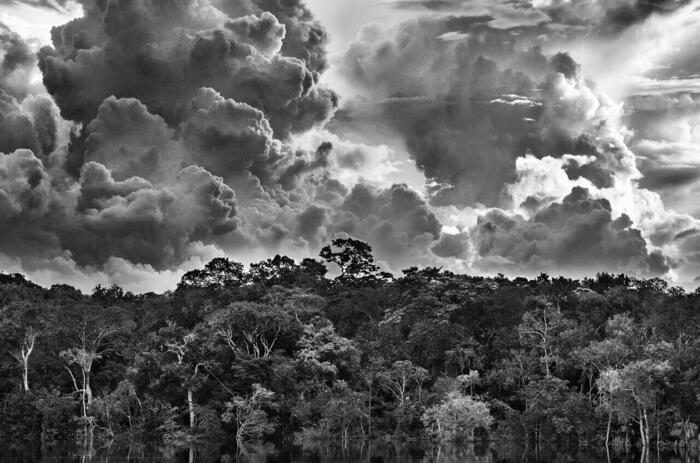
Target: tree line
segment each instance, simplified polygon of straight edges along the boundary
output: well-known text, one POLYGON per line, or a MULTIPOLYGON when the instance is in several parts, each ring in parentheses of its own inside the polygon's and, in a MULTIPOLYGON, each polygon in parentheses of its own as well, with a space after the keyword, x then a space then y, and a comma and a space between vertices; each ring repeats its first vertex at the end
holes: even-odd
POLYGON ((437 268, 408 268, 398 277, 379 271, 368 244, 347 237, 321 249, 320 260, 276 256, 248 267, 226 258, 215 258, 203 268, 186 273, 175 291, 135 295, 116 287, 98 287, 88 296, 65 284, 42 289, 18 274, 0 274, 0 440, 7 442, 40 442, 43 446, 76 440, 152 440, 174 443, 231 438, 240 444, 259 439, 306 441, 330 439, 345 443, 358 439, 417 437, 442 442, 507 437, 538 445, 555 440, 580 445, 653 448, 697 446, 700 413, 700 290, 690 294, 659 279, 646 280, 606 273, 580 280, 541 275, 535 279, 459 275, 437 268))

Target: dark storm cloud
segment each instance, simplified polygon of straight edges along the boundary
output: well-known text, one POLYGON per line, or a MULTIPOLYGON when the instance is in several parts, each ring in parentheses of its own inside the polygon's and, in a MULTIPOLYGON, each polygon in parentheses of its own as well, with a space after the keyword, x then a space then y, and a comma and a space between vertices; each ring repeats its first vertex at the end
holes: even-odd
POLYGON ((191 242, 200 240, 209 241, 212 236, 221 235, 232 231, 236 228, 235 213, 235 194, 220 179, 197 167, 189 167, 179 172, 175 183, 167 188, 157 188, 145 180, 135 177, 122 181, 113 180, 110 171, 99 163, 88 162, 82 169, 79 194, 77 201, 77 216, 58 231, 63 246, 71 252, 76 262, 81 265, 99 265, 111 257, 120 257, 134 263, 150 264, 157 269, 167 268, 188 258, 188 246, 191 242))
POLYGON ((51 99, 45 95, 28 96, 21 103, 14 97, 0 89, 0 139, 0 153, 9 153, 22 148, 28 149, 43 159, 55 149, 58 129, 59 119, 58 111, 51 99))
MULTIPOLYGON (((180 122, 182 109, 201 87, 212 87, 224 97, 247 103, 264 112, 279 139, 293 132, 303 131, 325 120, 335 107, 335 94, 317 83, 314 69, 309 68, 304 60, 285 54, 281 39, 301 34, 293 27, 307 27, 308 23, 296 17, 285 17, 281 23, 278 18, 252 5, 243 17, 230 17, 216 7, 216 2, 182 1, 174 5, 169 2, 100 2, 87 0, 83 3, 85 16, 52 30, 53 46, 41 49, 39 62, 47 89, 53 95, 66 118, 85 123, 93 119, 101 102, 109 96, 138 98, 152 113, 162 116, 171 124, 180 122)), ((279 7, 280 14, 297 13, 297 8, 279 7)), ((309 38, 310 55, 316 55, 316 43, 309 38)), ((296 45, 303 49, 305 42, 296 45)))
POLYGON ((424 200, 413 190, 406 185, 396 184, 386 189, 377 189, 361 183, 356 185, 345 199, 338 214, 333 221, 333 230, 351 235, 371 242, 378 257, 387 261, 400 268, 401 265, 411 265, 411 259, 423 259, 430 254, 428 246, 440 238, 441 224, 424 200))
POLYGON ((640 186, 652 190, 658 190, 670 188, 676 188, 697 182, 700 178, 700 166, 665 166, 646 171, 643 178, 640 182, 640 186))
POLYGON ((443 234, 438 243, 434 245, 431 249, 434 254, 440 257, 447 258, 467 259, 469 256, 470 247, 469 246, 469 233, 459 233, 457 234, 443 234))
MULTIPOLYGON (((330 146, 323 145, 316 153, 292 150, 284 138, 323 123, 336 107, 336 94, 319 84, 319 72, 325 68, 326 33, 300 1, 219 2, 214 0, 120 2, 84 0, 84 16, 52 29, 52 46, 41 49, 38 61, 48 93, 27 87, 25 72, 34 72, 38 56, 19 36, 0 26, 0 153, 0 207, 4 253, 22 259, 31 254, 35 264, 42 259, 60 258, 77 267, 99 269, 118 261, 166 271, 201 255, 207 246, 230 242, 242 223, 254 223, 239 216, 241 209, 249 213, 259 202, 242 209, 232 186, 239 188, 245 201, 266 201, 266 209, 285 215, 278 226, 259 232, 270 240, 295 239, 312 241, 326 220, 321 208, 309 205, 314 189, 321 195, 322 187, 303 182, 310 173, 327 169, 330 146)), ((347 192, 341 184, 328 177, 324 197, 339 203, 347 192)))
MULTIPOLYGON (((513 178, 515 142, 532 131, 532 125, 524 120, 538 118, 539 106, 532 101, 537 85, 524 72, 499 65, 490 57, 512 54, 508 33, 482 26, 473 26, 474 37, 458 43, 446 42, 437 38, 452 29, 443 20, 425 19, 406 23, 400 26, 394 37, 385 38, 381 30, 367 29, 345 56, 343 64, 346 74, 380 101, 378 105, 359 103, 347 106, 345 114, 360 126, 359 131, 371 133, 373 125, 386 125, 403 137, 418 166, 426 175, 444 186, 436 195, 438 203, 471 204, 478 202, 491 205, 497 202, 501 186, 513 178), (523 104, 510 105, 497 100, 504 95, 520 95, 523 104)), ((348 128, 339 126, 341 132, 348 128)))
POLYGON ((120 181, 132 177, 138 176, 150 181, 159 182, 165 180, 168 173, 174 173, 173 169, 168 170, 165 165, 171 161, 176 167, 182 160, 182 155, 173 141, 174 131, 170 129, 162 118, 149 113, 146 107, 137 99, 117 99, 109 96, 99 107, 97 117, 88 124, 85 146, 85 160, 99 163, 108 168, 115 179, 120 181))
POLYGON ((225 176, 233 173, 250 170, 256 172, 260 178, 268 178, 267 167, 278 159, 279 154, 275 153, 276 147, 271 126, 262 111, 243 103, 239 103, 231 99, 225 99, 210 89, 202 89, 192 103, 193 114, 182 125, 182 135, 191 161, 207 169, 216 175, 225 176))
MULTIPOLYGON (((290 165, 284 170, 279 179, 279 183, 284 190, 290 190, 297 185, 300 176, 305 173, 328 166, 328 157, 333 148, 332 143, 324 142, 317 149, 313 160, 309 160, 299 157, 290 165)), ((300 156, 304 153, 298 153, 300 156)))
POLYGON ((275 15, 285 25, 287 32, 281 51, 283 55, 298 58, 304 60, 311 71, 315 73, 323 72, 327 68, 326 49, 328 35, 324 27, 313 16, 311 12, 302 0, 254 0, 253 2, 259 11, 268 11, 275 15))
POLYGON ((318 246, 318 235, 321 228, 326 220, 327 215, 326 210, 318 206, 311 205, 298 216, 298 228, 296 232, 310 244, 314 246, 318 246))
POLYGON ((583 79, 579 66, 568 54, 559 53, 547 58, 537 43, 544 29, 533 27, 505 30, 471 22, 463 27, 464 38, 454 41, 442 40, 443 35, 454 29, 455 16, 408 21, 389 33, 379 28, 366 28, 344 57, 343 68, 347 76, 363 91, 366 99, 349 102, 330 126, 339 133, 377 133, 379 127, 402 138, 417 165, 434 184, 430 189, 433 204, 462 206, 477 204, 492 206, 502 204, 503 187, 515 179, 515 160, 529 152, 539 156, 585 155, 596 157, 596 165, 570 169, 571 178, 585 177, 601 188, 611 186, 613 177, 628 154, 626 148, 608 134, 607 113, 615 111, 613 103, 604 98, 583 79))
POLYGON ((606 268, 638 274, 663 274, 669 270, 666 257, 657 252, 650 252, 640 231, 634 227, 629 217, 625 215, 613 220, 610 203, 606 200, 592 198, 586 189, 575 187, 561 203, 554 203, 540 211, 528 220, 496 210, 480 217, 473 234, 476 248, 482 260, 478 264, 484 268, 501 269, 515 271, 526 267, 530 272, 567 270, 581 273, 594 272, 601 268, 606 268))

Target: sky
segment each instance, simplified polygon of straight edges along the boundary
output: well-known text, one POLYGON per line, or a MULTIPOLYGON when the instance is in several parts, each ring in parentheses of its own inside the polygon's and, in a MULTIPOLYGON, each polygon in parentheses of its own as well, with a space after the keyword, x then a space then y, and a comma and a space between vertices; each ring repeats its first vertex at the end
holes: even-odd
POLYGON ((173 290, 183 272, 200 267, 214 257, 226 256, 247 264, 281 254, 298 259, 315 255, 335 237, 351 236, 369 242, 382 268, 395 274, 410 266, 432 266, 472 274, 592 276, 601 271, 662 278, 691 290, 700 285, 700 67, 695 51, 700 37, 700 0, 134 0, 0 0, 0 269, 23 273, 39 284, 68 283, 88 292, 95 284, 116 284, 134 292, 173 290))

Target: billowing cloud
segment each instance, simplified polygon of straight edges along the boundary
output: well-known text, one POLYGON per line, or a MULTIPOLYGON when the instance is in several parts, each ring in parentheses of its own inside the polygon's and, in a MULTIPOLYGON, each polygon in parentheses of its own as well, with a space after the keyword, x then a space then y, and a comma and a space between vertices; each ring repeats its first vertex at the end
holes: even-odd
POLYGON ((158 269, 164 269, 187 260, 189 243, 197 241, 210 241, 211 237, 231 232, 236 228, 235 215, 235 196, 232 190, 216 177, 201 168, 191 167, 185 168, 177 175, 176 182, 168 188, 158 188, 141 178, 133 177, 123 181, 114 181, 108 169, 99 163, 89 162, 82 168, 79 194, 77 198, 77 216, 65 225, 66 229, 59 231, 63 246, 70 251, 79 265, 97 265, 113 257, 120 257, 134 263, 150 265, 158 269))
POLYGON ((53 46, 41 49, 39 63, 46 87, 55 99, 65 118, 86 123, 94 118, 102 101, 109 96, 138 98, 149 110, 172 124, 179 121, 183 107, 203 87, 212 87, 225 97, 249 104, 264 111, 279 138, 304 130, 324 121, 335 107, 335 94, 316 82, 315 69, 319 67, 316 47, 323 45, 311 39, 293 44, 293 53, 299 56, 308 45, 308 61, 286 54, 282 41, 287 35, 298 38, 305 34, 293 28, 303 28, 308 34, 309 22, 304 20, 303 9, 291 7, 272 8, 272 14, 264 13, 254 2, 230 7, 211 1, 203 2, 191 0, 175 4, 156 2, 83 2, 85 16, 58 27, 52 31, 53 46), (228 16, 227 11, 235 10, 237 16, 228 16), (277 11, 282 17, 282 23, 273 14, 277 11))
POLYGON ((2 55, 2 59, 0 63, 0 86, 6 92, 16 97, 21 98, 34 89, 31 83, 37 59, 35 51, 20 35, 13 31, 0 21, 0 52, 2 55))
MULTIPOLYGON (((325 56, 331 37, 302 0, 198 0, 133 2, 82 0, 83 15, 53 29, 51 46, 42 48, 0 25, 0 263, 48 282, 58 278, 81 285, 116 282, 137 290, 171 287, 178 275, 217 255, 229 255, 248 263, 281 252, 297 259, 318 253, 318 248, 336 237, 349 235, 370 242, 383 269, 395 272, 414 265, 439 266, 459 271, 588 274, 603 270, 691 279, 700 272, 699 211, 690 199, 700 184, 697 157, 699 115, 692 58, 678 50, 665 57, 657 48, 651 55, 656 66, 626 56, 636 35, 646 44, 690 6, 686 1, 453 0, 384 2, 378 9, 395 15, 389 25, 367 24, 338 61, 325 56), (601 67, 583 68, 599 45, 621 59, 624 69, 644 70, 647 89, 623 102, 613 98, 594 82, 601 67), (329 85, 342 79, 343 105, 329 85), (143 286, 145 275, 152 275, 154 284, 143 286)), ((62 11, 68 2, 23 2, 62 11)))
POLYGON ((348 75, 367 98, 379 99, 378 104, 357 100, 348 104, 332 126, 341 133, 372 131, 368 125, 381 125, 403 141, 417 165, 433 183, 433 204, 469 205, 479 203, 489 206, 502 205, 504 186, 514 180, 516 159, 528 153, 540 156, 582 155, 595 156, 598 162, 593 166, 571 171, 573 176, 585 176, 600 186, 611 186, 613 174, 621 170, 633 171, 633 157, 624 145, 619 121, 620 107, 583 78, 579 65, 566 53, 544 56, 538 43, 543 32, 540 26, 507 30, 493 28, 478 18, 449 16, 412 21, 401 25, 387 37, 386 31, 377 27, 366 28, 344 57, 344 65, 348 75), (443 35, 457 28, 466 35, 457 41, 445 41, 443 35), (347 126, 348 118, 358 129, 347 126))
POLYGON ((475 245, 482 260, 476 264, 485 268, 518 272, 525 267, 529 273, 569 271, 581 275, 590 274, 602 266, 623 270, 630 274, 649 275, 664 275, 669 269, 664 256, 658 252, 650 252, 640 231, 634 228, 630 218, 624 214, 616 219, 612 218, 611 205, 606 199, 593 199, 587 190, 577 186, 560 203, 553 203, 538 212, 529 220, 497 210, 492 211, 480 218, 475 231, 475 245))
POLYGON ((395 265, 410 265, 411 259, 421 260, 430 255, 426 250, 429 245, 440 238, 441 224, 424 200, 414 191, 405 185, 396 184, 386 189, 378 190, 363 184, 357 184, 345 199, 340 212, 334 220, 335 230, 372 242, 378 257, 395 265))

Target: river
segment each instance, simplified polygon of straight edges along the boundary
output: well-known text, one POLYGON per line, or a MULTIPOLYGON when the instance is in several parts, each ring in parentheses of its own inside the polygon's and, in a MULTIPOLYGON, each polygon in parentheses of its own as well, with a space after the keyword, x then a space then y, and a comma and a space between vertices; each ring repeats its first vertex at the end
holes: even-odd
POLYGON ((545 449, 527 448, 511 443, 487 443, 465 446, 445 446, 439 447, 418 443, 403 443, 399 444, 387 442, 358 444, 345 447, 326 442, 308 446, 292 446, 282 447, 269 444, 252 445, 240 450, 234 446, 225 443, 214 445, 195 445, 172 447, 149 445, 106 445, 92 448, 67 446, 61 448, 45 449, 26 445, 9 447, 0 444, 0 462, 17 463, 123 463, 132 462, 219 463, 398 463, 565 463, 577 462, 585 463, 700 463, 700 458, 695 451, 681 455, 674 452, 658 453, 654 451, 644 454, 640 451, 606 453, 604 448, 573 448, 549 447, 545 449))

